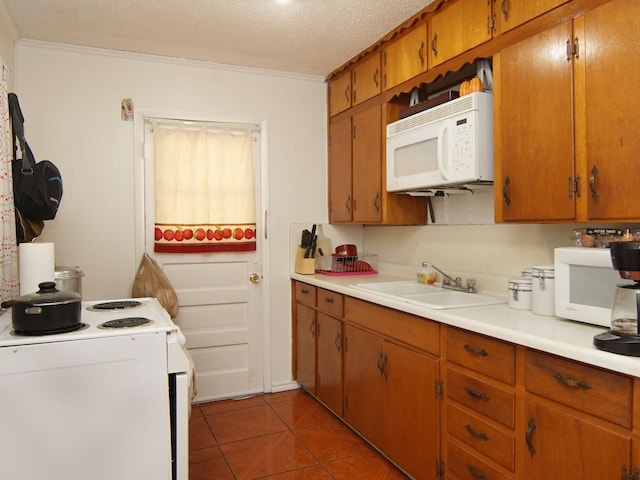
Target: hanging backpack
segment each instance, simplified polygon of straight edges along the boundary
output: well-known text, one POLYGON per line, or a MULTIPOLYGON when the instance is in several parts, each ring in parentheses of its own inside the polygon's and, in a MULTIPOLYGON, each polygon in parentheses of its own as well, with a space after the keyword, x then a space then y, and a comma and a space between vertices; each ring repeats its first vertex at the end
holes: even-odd
POLYGON ((37 162, 25 138, 24 131, 24 118, 20 108, 17 95, 9 92, 9 111, 12 123, 13 137, 13 160, 12 165, 14 196, 14 204, 16 208, 24 218, 34 221, 52 220, 56 216, 61 200, 63 192, 62 179, 59 169, 51 162, 47 160, 37 162), (17 153, 19 143, 22 158, 18 160, 17 153))

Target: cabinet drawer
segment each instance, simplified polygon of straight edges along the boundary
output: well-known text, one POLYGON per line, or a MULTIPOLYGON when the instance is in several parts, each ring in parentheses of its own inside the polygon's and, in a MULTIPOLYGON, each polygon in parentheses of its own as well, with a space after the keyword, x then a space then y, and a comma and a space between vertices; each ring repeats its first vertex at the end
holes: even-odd
POLYGON ((515 380, 515 347, 511 344, 466 331, 453 328, 447 328, 446 335, 446 356, 449 361, 504 382, 513 385, 515 380))
POLYGON ((449 441, 447 445, 448 463, 449 471, 461 480, 476 480, 480 479, 493 480, 509 480, 513 477, 504 475, 497 470, 486 463, 479 460, 476 455, 456 444, 455 442, 449 441))
POLYGON ((551 355, 532 350, 527 350, 525 358, 525 386, 528 391, 630 429, 632 410, 632 379, 624 375, 608 371, 551 355))
POLYGON ((345 317, 347 321, 366 327, 386 336, 394 338, 408 344, 437 355, 439 354, 439 324, 429 320, 399 311, 349 297, 345 297, 345 317))
POLYGON ((447 403, 446 410, 446 420, 448 433, 467 445, 480 452, 511 471, 514 469, 515 453, 515 436, 497 428, 486 421, 450 403, 447 403))
POLYGON ((457 402, 489 418, 497 421, 510 428, 514 428, 515 395, 514 392, 506 390, 495 385, 476 379, 448 366, 446 373, 445 391, 448 398, 457 402))
POLYGON ((337 318, 342 318, 343 314, 343 295, 329 290, 318 288, 317 291, 317 304, 318 310, 322 312, 337 318))
POLYGON ((315 307, 316 303, 316 287, 305 283, 296 281, 295 286, 295 291, 296 301, 303 304, 313 307, 315 307))

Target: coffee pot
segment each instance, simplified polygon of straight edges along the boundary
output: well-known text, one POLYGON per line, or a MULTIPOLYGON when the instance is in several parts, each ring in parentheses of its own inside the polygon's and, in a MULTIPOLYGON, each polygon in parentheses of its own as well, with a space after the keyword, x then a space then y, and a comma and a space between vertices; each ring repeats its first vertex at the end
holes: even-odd
POLYGON ((611 329, 594 337, 594 344, 597 348, 611 352, 625 355, 640 356, 640 328, 638 320, 640 316, 640 242, 611 242, 609 245, 612 262, 614 269, 618 270, 620 277, 624 279, 633 280, 634 284, 621 284, 617 286, 611 311, 611 329))

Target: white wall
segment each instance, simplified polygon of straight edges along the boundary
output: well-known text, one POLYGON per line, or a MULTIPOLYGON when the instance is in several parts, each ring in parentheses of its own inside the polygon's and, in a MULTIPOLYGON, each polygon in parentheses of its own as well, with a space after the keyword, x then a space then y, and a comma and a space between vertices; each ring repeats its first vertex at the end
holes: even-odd
POLYGON ((14 54, 14 45, 18 38, 18 34, 14 24, 9 15, 4 2, 0 2, 0 57, 9 70, 8 83, 8 90, 9 92, 13 91, 13 76, 14 54))
POLYGON ((122 98, 132 98, 136 108, 197 112, 222 119, 259 123, 267 119, 269 127, 268 178, 270 191, 268 225, 271 248, 270 257, 271 275, 268 281, 271 303, 272 385, 286 384, 291 379, 290 342, 289 223, 326 218, 326 86, 322 78, 277 73, 158 57, 137 55, 35 42, 19 41, 15 53, 15 82, 24 115, 26 136, 37 158, 51 160, 61 169, 65 193, 57 219, 47 222, 41 239, 55 242, 57 264, 78 265, 84 270, 83 291, 85 299, 128 297, 138 261, 135 252, 134 178, 134 123, 120 120, 120 106, 122 98))

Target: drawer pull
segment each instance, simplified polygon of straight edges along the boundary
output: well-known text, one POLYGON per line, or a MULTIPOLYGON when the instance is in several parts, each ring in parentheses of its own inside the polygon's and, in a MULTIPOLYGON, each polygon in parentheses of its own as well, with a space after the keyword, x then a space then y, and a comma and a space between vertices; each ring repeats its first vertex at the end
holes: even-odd
POLYGON ((527 430, 525 436, 526 443, 532 459, 536 452, 536 450, 532 442, 532 435, 536 428, 536 424, 534 419, 532 417, 529 421, 527 430))
POLYGON ((465 391, 471 396, 474 398, 479 399, 484 401, 488 401, 491 399, 484 393, 478 393, 474 391, 471 387, 467 386, 466 388, 465 386, 465 391))
POLYGON ((325 297, 325 302, 329 304, 333 304, 334 303, 334 299, 329 297, 325 297))
POLYGON ((564 377, 561 373, 558 372, 553 375, 559 382, 571 388, 581 389, 584 390, 588 390, 592 388, 587 382, 583 381, 578 382, 569 378, 564 377))
POLYGON ((465 424, 465 428, 469 433, 469 434, 476 438, 480 439, 484 441, 488 441, 490 439, 489 438, 486 433, 479 433, 475 431, 471 425, 467 424, 466 426, 465 424))
POLYGON ((334 342, 335 346, 336 346, 337 352, 340 352, 340 332, 337 332, 334 342))
POLYGON ((309 294, 309 290, 305 289, 301 289, 301 293, 306 295, 309 294))
POLYGON ((484 357, 488 356, 488 352, 485 350, 481 348, 476 348, 468 344, 465 344, 464 347, 465 350, 475 356, 480 356, 484 357))
POLYGON ((489 477, 485 474, 481 472, 472 465, 471 464, 467 464, 466 466, 471 475, 475 478, 483 480, 489 480, 489 477))

